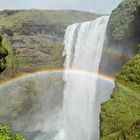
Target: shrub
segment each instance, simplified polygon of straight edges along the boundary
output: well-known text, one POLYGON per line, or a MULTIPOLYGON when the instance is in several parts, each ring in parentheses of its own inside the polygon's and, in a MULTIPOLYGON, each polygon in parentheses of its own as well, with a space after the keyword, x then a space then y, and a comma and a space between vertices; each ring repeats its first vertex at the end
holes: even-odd
POLYGON ((0 125, 0 140, 26 140, 24 137, 19 134, 12 135, 10 132, 10 127, 7 125, 0 125))

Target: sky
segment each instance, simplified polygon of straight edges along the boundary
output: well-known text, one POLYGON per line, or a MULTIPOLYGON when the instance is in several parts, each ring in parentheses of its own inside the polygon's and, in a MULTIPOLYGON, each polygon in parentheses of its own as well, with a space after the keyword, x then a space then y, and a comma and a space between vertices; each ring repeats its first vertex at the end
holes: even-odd
POLYGON ((0 10, 7 9, 72 9, 76 10, 87 11, 97 13, 101 13, 106 14, 110 13, 113 9, 117 7, 117 5, 123 0, 0 0, 0 10))

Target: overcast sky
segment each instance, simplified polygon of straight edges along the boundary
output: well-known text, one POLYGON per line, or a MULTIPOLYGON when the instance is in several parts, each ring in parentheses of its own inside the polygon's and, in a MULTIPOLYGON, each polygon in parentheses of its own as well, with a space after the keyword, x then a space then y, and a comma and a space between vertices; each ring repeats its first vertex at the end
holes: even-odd
POLYGON ((109 13, 123 0, 0 0, 0 8, 1 10, 6 9, 33 9, 31 8, 38 9, 72 9, 86 11, 94 12, 99 13, 109 13))

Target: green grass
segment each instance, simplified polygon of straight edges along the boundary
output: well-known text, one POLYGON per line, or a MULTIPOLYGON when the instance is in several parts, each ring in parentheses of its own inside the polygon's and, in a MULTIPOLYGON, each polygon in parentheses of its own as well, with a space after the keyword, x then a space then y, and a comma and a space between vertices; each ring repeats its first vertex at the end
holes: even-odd
MULTIPOLYGON (((122 132, 125 128, 130 127, 131 125, 139 120, 140 120, 140 110, 139 112, 140 106, 140 54, 137 54, 137 55, 127 62, 124 66, 121 72, 117 74, 116 81, 115 79, 116 85, 110 100, 102 104, 101 121, 101 132, 103 139, 104 140, 113 140, 113 138, 117 140, 139 140, 140 138, 140 136, 136 129, 131 135, 128 136, 131 137, 127 139, 125 138, 121 138, 122 132), (139 135, 139 139, 132 139, 133 135, 133 133, 135 133, 139 135)), ((139 133, 140 131, 140 127, 138 127, 139 133)))
POLYGON ((7 125, 0 125, 0 140, 25 140, 25 138, 19 134, 12 135, 10 131, 10 127, 7 125))
POLYGON ((0 74, 0 81, 4 81, 9 79, 10 78, 18 76, 16 75, 21 75, 25 73, 35 72, 38 71, 50 69, 63 67, 63 60, 62 55, 63 49, 63 45, 59 44, 61 43, 55 43, 50 45, 45 46, 45 44, 44 42, 40 42, 42 47, 48 48, 47 49, 46 55, 44 52, 44 55, 34 56, 15 56, 14 51, 10 43, 9 37, 5 36, 3 42, 3 46, 6 47, 9 53, 10 54, 6 57, 7 65, 5 71, 0 74))
POLYGON ((102 140, 139 140, 140 138, 140 121, 137 121, 131 125, 128 127, 127 127, 116 133, 114 133, 101 139, 102 140))
POLYGON ((18 68, 19 64, 18 66, 18 60, 14 54, 14 51, 11 45, 9 37, 5 35, 2 43, 4 47, 8 50, 8 56, 6 58, 6 68, 0 75, 0 81, 4 81, 5 80, 9 77, 10 78, 11 77, 18 72, 18 68))
POLYGON ((101 15, 93 13, 79 11, 69 10, 23 10, 20 11, 12 15, 7 16, 3 16, 1 11, 0 20, 0 25, 2 25, 12 27, 13 25, 20 26, 20 24, 24 22, 25 23, 30 21, 37 24, 49 24, 49 23, 53 24, 58 23, 66 25, 71 24, 77 22, 81 22, 89 20, 93 20, 99 16, 101 15))
POLYGON ((119 73, 118 73, 117 77, 117 81, 118 81, 124 85, 132 89, 133 90, 140 92, 140 54, 137 55, 132 59, 124 66, 122 71, 119 73))
POLYGON ((51 68, 55 68, 62 67, 63 65, 63 60, 62 56, 63 46, 60 44, 55 44, 52 46, 46 46, 47 48, 47 53, 46 55, 38 56, 20 56, 19 55, 18 60, 20 63, 20 71, 24 73, 25 72, 32 72, 42 70, 46 70, 51 68))

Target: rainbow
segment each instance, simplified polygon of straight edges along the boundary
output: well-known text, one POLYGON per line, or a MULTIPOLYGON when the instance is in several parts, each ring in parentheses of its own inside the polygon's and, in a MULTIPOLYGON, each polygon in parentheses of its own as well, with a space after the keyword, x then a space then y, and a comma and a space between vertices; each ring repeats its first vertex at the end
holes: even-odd
POLYGON ((131 57, 129 55, 122 53, 122 51, 118 49, 111 47, 112 48, 107 49, 109 48, 104 48, 103 52, 101 53, 104 54, 107 56, 111 57, 120 58, 120 57, 126 60, 127 60, 131 57))
MULTIPOLYGON (((39 71, 30 73, 25 73, 21 75, 17 75, 17 76, 6 81, 2 81, 0 84, 0 86, 4 86, 5 85, 10 84, 17 81, 17 80, 26 78, 39 75, 48 74, 60 73, 64 73, 66 71, 62 68, 58 68, 54 69, 51 69, 39 71)), ((91 77, 99 77, 97 78, 102 79, 110 82, 114 82, 114 78, 113 77, 101 74, 100 73, 96 74, 92 72, 89 72, 81 70, 75 69, 71 69, 73 70, 67 70, 66 72, 74 74, 78 74, 91 77)))
MULTIPOLYGON (((8 81, 2 82, 0 84, 0 88, 2 88, 6 86, 10 86, 14 83, 15 85, 17 81, 20 80, 24 79, 25 78, 29 78, 33 76, 46 76, 50 74, 55 74, 59 73, 62 74, 66 71, 62 68, 59 68, 55 69, 51 69, 39 71, 30 73, 26 73, 10 79, 8 81)), ((89 72, 80 70, 76 70, 72 69, 74 70, 67 70, 68 73, 77 74, 78 74, 91 77, 98 77, 98 78, 106 81, 112 83, 110 84, 114 84, 114 79, 115 81, 114 77, 112 77, 98 73, 99 74, 92 73, 94 72, 89 72)), ((131 96, 133 95, 135 98, 134 94, 132 94, 130 94, 134 92, 133 90, 128 87, 126 87, 123 83, 119 81, 120 82, 117 82, 121 88, 122 87, 124 90, 125 88, 125 91, 127 90, 127 92, 125 92, 123 93, 128 95, 131 96), (128 92, 129 90, 129 93, 126 93, 128 92)))

